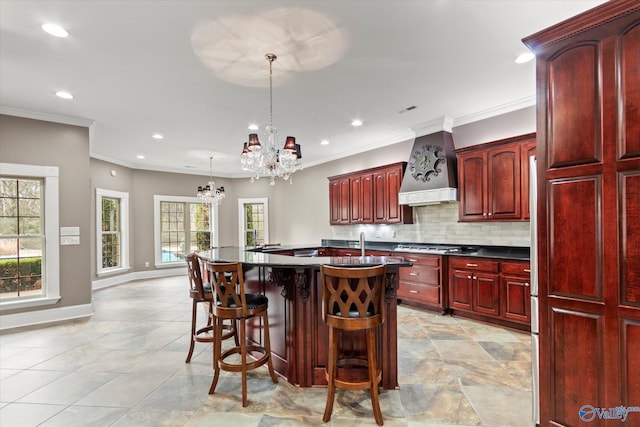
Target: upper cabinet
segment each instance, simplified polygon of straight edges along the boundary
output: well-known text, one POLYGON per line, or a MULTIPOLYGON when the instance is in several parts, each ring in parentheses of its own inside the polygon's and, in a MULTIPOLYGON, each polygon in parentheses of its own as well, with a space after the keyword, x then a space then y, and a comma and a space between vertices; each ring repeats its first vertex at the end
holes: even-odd
POLYGON ((529 155, 535 154, 535 134, 528 134, 522 136, 457 150, 460 200, 459 207, 459 221, 510 221, 529 220, 529 155))
POLYGON ((330 225, 368 224, 405 224, 412 223, 412 207, 398 204, 398 194, 407 162, 401 162, 393 164, 329 178, 330 194, 330 225))
POLYGON ((350 207, 350 182, 349 178, 340 178, 330 181, 330 223, 335 225, 348 224, 350 219, 349 211, 350 207))

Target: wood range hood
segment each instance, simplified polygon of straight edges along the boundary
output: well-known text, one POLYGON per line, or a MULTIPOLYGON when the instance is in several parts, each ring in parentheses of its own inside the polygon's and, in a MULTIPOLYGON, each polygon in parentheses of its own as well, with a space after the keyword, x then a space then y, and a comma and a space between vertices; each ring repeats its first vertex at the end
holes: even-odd
POLYGON ((410 155, 399 193, 399 203, 405 205, 420 206, 452 202, 457 201, 457 163, 452 136, 450 132, 444 130, 416 138, 410 155))

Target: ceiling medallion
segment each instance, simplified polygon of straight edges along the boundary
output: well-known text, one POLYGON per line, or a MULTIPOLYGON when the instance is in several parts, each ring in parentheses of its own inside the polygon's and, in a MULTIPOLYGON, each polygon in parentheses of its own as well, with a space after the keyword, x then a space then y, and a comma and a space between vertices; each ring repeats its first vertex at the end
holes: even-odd
POLYGON ((417 181, 427 182, 433 177, 437 176, 443 171, 440 167, 446 158, 445 152, 443 148, 435 145, 423 145, 420 149, 413 151, 409 160, 409 169, 413 178, 417 181))

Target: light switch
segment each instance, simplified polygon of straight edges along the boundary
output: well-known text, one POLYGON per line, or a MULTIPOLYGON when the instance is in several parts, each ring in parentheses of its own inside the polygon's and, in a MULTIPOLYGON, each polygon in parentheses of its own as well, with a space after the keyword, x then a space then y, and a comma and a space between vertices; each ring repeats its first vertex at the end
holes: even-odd
POLYGON ((80 243, 80 236, 61 236, 60 241, 60 245, 79 245, 80 243))
POLYGON ((60 235, 63 236, 79 236, 80 234, 79 227, 75 226, 76 227, 61 227, 60 230, 60 235))

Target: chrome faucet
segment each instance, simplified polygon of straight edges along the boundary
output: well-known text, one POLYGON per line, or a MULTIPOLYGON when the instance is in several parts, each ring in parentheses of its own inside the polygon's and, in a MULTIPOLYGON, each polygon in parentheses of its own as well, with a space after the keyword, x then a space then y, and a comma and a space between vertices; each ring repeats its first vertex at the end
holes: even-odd
POLYGON ((365 234, 366 233, 362 232, 360 234, 360 243, 361 257, 364 257, 365 255, 365 234))

